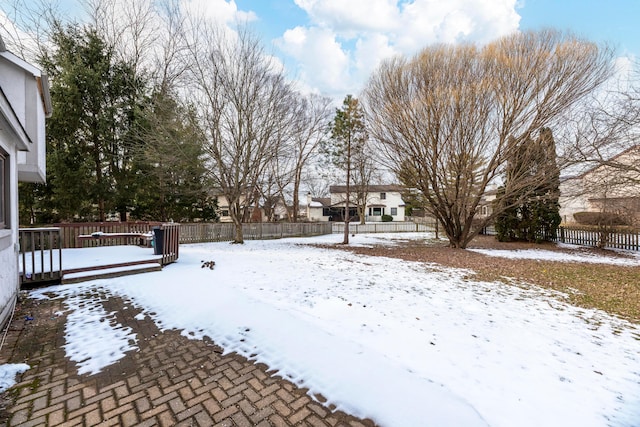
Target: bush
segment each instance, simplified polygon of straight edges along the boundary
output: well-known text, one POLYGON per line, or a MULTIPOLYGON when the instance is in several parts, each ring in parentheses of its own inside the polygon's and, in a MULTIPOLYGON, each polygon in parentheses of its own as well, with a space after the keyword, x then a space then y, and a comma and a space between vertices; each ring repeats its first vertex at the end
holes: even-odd
POLYGON ((390 215, 382 215, 382 219, 381 217, 382 222, 391 222, 393 219, 394 218, 390 215))
POLYGON ((615 213, 607 212, 578 212, 573 215, 575 220, 578 224, 585 225, 610 226, 625 225, 629 225, 625 219, 620 215, 615 213))

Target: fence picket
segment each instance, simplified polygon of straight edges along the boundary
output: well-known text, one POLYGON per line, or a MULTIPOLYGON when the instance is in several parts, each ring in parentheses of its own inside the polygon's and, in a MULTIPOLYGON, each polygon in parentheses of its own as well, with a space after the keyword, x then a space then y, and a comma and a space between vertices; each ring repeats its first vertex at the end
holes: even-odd
POLYGON ((579 227, 571 226, 560 226, 558 236, 555 241, 563 243, 585 246, 599 247, 602 243, 604 247, 636 251, 640 250, 640 230, 631 231, 625 230, 604 230, 602 231, 579 227))

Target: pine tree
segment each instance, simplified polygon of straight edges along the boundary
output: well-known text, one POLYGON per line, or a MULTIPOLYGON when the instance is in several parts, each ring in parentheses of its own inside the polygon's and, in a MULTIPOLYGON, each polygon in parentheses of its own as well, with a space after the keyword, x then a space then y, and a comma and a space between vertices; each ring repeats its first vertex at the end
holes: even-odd
POLYGON ((144 184, 138 189, 135 207, 132 213, 136 218, 166 221, 170 219, 177 221, 216 220, 216 198, 207 191, 212 186, 207 177, 207 169, 205 164, 204 137, 197 120, 195 108, 181 105, 174 94, 167 90, 160 88, 151 98, 145 110, 142 114, 143 122, 138 138, 138 150, 135 157, 144 176, 144 184))
MULTIPOLYGON (((349 211, 352 198, 352 191, 353 175, 361 179, 355 185, 356 198, 361 206, 363 198, 366 204, 368 181, 367 183, 367 160, 365 144, 368 138, 364 121, 364 113, 357 99, 348 94, 343 101, 342 108, 336 110, 335 116, 331 124, 331 132, 330 143, 325 147, 325 151, 335 166, 342 169, 346 172, 346 191, 344 220, 345 224, 343 244, 349 244, 349 211)), ((360 215, 364 216, 363 210, 360 215)))
POLYGON ((556 231, 561 221, 559 213, 559 169, 556 162, 555 142, 551 130, 543 127, 537 140, 529 138, 519 146, 515 146, 515 139, 511 139, 510 146, 511 155, 507 165, 505 185, 499 192, 496 202, 502 205, 502 213, 496 218, 495 225, 498 241, 511 241, 522 240, 530 242, 537 242, 556 239, 556 231), (510 188, 508 192, 511 196, 505 198, 505 188, 510 188), (515 187, 519 191, 512 191, 515 187), (522 198, 523 193, 528 196, 522 198))
POLYGON ((49 209, 62 220, 93 219, 104 221, 108 212, 124 209, 133 204, 132 196, 136 171, 132 170, 130 152, 132 140, 131 131, 136 122, 135 113, 138 107, 138 90, 143 84, 136 79, 133 69, 127 64, 116 60, 113 48, 107 45, 93 27, 65 26, 57 23, 53 26, 52 39, 55 48, 43 56, 40 61, 51 77, 52 82, 51 93, 53 105, 53 116, 47 122, 48 150, 48 187, 49 201, 44 208, 49 209))

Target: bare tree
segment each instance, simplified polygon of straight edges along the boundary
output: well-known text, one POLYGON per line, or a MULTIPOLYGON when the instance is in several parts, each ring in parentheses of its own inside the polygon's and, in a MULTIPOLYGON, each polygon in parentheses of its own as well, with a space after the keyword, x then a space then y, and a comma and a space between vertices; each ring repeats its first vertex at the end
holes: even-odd
POLYGON ((292 192, 291 221, 296 222, 299 215, 299 209, 300 201, 299 196, 305 170, 308 168, 310 160, 318 155, 318 150, 322 141, 328 137, 329 130, 328 125, 331 119, 330 98, 315 95, 299 98, 295 108, 293 120, 291 156, 292 160, 291 176, 292 180, 292 192))
POLYGON ((307 193, 316 197, 325 198, 330 196, 330 183, 331 175, 326 173, 326 169, 323 164, 318 163, 312 164, 307 173, 302 177, 302 186, 306 189, 307 193))
POLYGON ((640 172, 640 164, 630 161, 625 157, 619 155, 638 145, 640 141, 640 64, 636 64, 630 74, 619 70, 623 75, 616 83, 616 87, 610 88, 605 92, 596 94, 587 100, 590 108, 586 108, 578 114, 567 117, 567 126, 565 130, 565 138, 568 142, 564 147, 562 155, 563 161, 570 165, 589 169, 601 166, 620 172, 619 180, 626 180, 629 185, 639 182, 633 177, 640 172))
POLYGON ((45 0, 8 0, 3 8, 4 20, 0 20, 0 34, 8 50, 29 61, 35 63, 51 48, 49 41, 52 35, 52 29, 54 22, 63 22, 63 15, 60 11, 58 3, 45 0))
POLYGON ((573 213, 574 219, 580 223, 598 226, 601 231, 601 244, 605 244, 611 230, 621 224, 636 225, 640 219, 640 64, 636 62, 617 60, 616 79, 584 102, 591 108, 586 108, 578 114, 567 117, 564 138, 566 142, 561 153, 563 162, 570 165, 571 174, 570 179, 565 180, 561 188, 564 202, 575 207, 582 206, 584 211, 573 213))
POLYGON ((356 149, 352 155, 352 172, 351 177, 354 185, 353 189, 354 201, 358 215, 360 224, 365 224, 366 218, 366 210, 370 197, 369 187, 374 178, 378 177, 372 149, 366 140, 364 144, 356 149))
POLYGON ((137 73, 143 72, 142 68, 150 64, 150 58, 156 46, 156 38, 160 33, 159 20, 152 0, 139 0, 135 1, 117 0, 86 0, 84 7, 91 20, 93 25, 110 46, 114 46, 120 57, 119 59, 125 61, 131 65, 137 73))
POLYGON ((192 95, 199 104, 207 140, 206 149, 210 158, 212 179, 229 203, 229 212, 236 229, 234 243, 243 243, 242 218, 245 199, 256 192, 270 159, 277 154, 283 126, 288 126, 286 119, 295 94, 285 79, 283 72, 270 61, 256 38, 244 28, 233 34, 208 25, 196 26, 197 34, 192 39, 190 73, 194 88, 192 95))
MULTIPOLYGON (((509 204, 504 204, 490 215, 476 221, 476 212, 482 196, 490 183, 495 183, 504 172, 507 161, 515 150, 543 127, 553 127, 562 115, 604 83, 611 76, 613 51, 559 32, 548 30, 515 34, 498 40, 482 48, 471 46, 437 46, 428 48, 409 60, 398 58, 383 63, 371 78, 365 92, 370 132, 380 145, 390 168, 406 182, 420 190, 428 203, 427 207, 443 226, 452 247, 463 248, 509 204)), ((530 196, 524 189, 532 187, 529 182, 522 181, 505 189, 513 203, 520 203, 530 196)), ((545 178, 533 175, 526 179, 535 181, 545 178)))

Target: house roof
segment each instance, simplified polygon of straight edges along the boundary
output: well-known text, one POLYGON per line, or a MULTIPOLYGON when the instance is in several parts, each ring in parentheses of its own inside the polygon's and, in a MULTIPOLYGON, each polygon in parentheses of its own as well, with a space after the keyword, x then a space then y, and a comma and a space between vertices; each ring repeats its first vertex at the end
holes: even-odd
POLYGON ((567 177, 567 179, 573 179, 577 178, 580 179, 584 177, 602 167, 615 162, 621 157, 634 151, 636 151, 640 154, 640 144, 636 144, 620 152, 607 160, 588 169, 576 176, 567 177))
POLYGON ((26 61, 7 50, 3 40, 0 36, 0 57, 14 66, 20 68, 34 77, 37 83, 43 106, 46 118, 51 117, 52 111, 52 104, 50 92, 50 87, 47 74, 43 72, 39 69, 26 61))
MULTIPOLYGON (((367 186, 367 192, 403 192, 406 188, 403 186, 396 184, 391 184, 389 185, 371 185, 367 186)), ((330 193, 346 193, 346 185, 334 185, 329 188, 330 193)), ((357 191, 358 186, 351 186, 351 191, 357 191)))
POLYGON ((310 207, 329 207, 331 204, 331 199, 329 198, 312 198, 311 202, 310 207))

